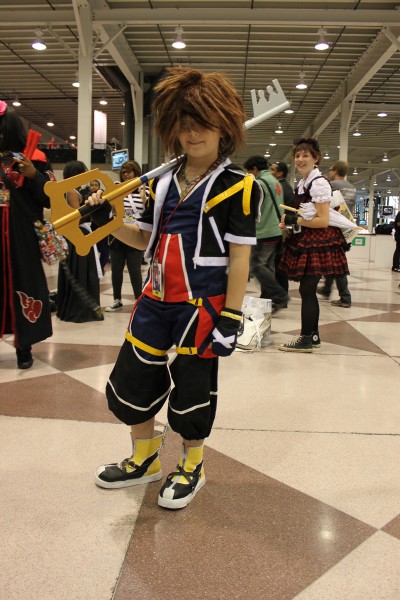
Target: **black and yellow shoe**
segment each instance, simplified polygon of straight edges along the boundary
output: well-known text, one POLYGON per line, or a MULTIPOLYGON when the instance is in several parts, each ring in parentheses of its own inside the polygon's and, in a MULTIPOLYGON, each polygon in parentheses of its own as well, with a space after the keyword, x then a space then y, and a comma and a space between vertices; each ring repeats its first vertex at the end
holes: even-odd
POLYGON ((161 507, 171 509, 179 509, 187 506, 206 482, 203 463, 203 445, 198 447, 190 447, 184 450, 176 471, 169 474, 159 493, 158 503, 161 507))
POLYGON ((148 483, 160 480, 162 476, 159 454, 163 438, 162 434, 150 439, 137 439, 134 443, 134 453, 131 458, 127 458, 120 463, 113 463, 100 466, 97 470, 95 476, 95 483, 102 488, 113 489, 148 483))

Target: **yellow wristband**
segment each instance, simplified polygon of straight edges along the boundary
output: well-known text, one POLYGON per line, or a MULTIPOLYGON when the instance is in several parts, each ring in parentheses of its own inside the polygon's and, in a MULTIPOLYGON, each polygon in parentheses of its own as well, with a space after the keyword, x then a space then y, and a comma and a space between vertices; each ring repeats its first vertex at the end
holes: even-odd
POLYGON ((221 316, 227 317, 232 319, 241 321, 242 317, 242 315, 235 314, 227 311, 225 310, 224 310, 220 313, 220 317, 221 316))

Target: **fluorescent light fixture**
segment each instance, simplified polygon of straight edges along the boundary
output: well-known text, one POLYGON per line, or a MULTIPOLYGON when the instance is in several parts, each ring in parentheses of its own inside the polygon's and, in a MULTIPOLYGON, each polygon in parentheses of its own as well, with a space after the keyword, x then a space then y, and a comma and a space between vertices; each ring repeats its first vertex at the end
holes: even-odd
POLYGON ((314 45, 315 49, 321 51, 326 50, 329 48, 329 44, 326 39, 327 31, 323 28, 318 29, 319 41, 314 45))
POLYGON ((186 43, 184 41, 182 36, 183 34, 183 28, 179 26, 175 28, 175 32, 176 36, 173 42, 172 41, 172 46, 176 49, 183 49, 186 47, 186 43))
POLYGON ((41 51, 46 50, 47 46, 46 45, 43 41, 43 30, 39 29, 35 31, 36 38, 32 43, 32 48, 36 50, 41 51))
POLYGON ((303 71, 302 70, 299 74, 300 81, 296 84, 296 89, 303 90, 307 89, 308 85, 306 84, 304 80, 305 76, 305 72, 303 71))

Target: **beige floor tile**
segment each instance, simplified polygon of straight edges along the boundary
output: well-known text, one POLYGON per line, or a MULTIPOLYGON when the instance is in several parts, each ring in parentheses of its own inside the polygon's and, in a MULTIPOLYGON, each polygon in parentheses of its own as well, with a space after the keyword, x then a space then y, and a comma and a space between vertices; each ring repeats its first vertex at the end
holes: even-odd
POLYGON ((400 513, 400 444, 399 436, 320 434, 294 432, 230 431, 215 429, 208 441, 209 446, 267 475, 301 491, 377 528, 382 527, 400 513))
POLYGON ((94 485, 93 472, 99 464, 123 458, 130 450, 127 440, 121 433, 121 425, 95 424, 51 420, 0 417, 1 446, 0 457, 2 466, 0 527, 1 531, 0 573, 1 585, 0 597, 9 600, 110 600, 145 491, 144 486, 122 490, 103 490, 94 485))
POLYGON ((216 425, 227 428, 297 431, 322 431, 378 433, 399 433, 400 407, 398 400, 398 366, 391 358, 384 356, 362 356, 334 355, 327 359, 326 355, 273 352, 259 352, 252 354, 235 354, 228 361, 221 360, 220 367, 219 402, 216 425), (385 383, 383 401, 382 379, 385 383))
POLYGON ((363 543, 318 580, 299 594, 295 596, 295 600, 398 600, 400 596, 400 541, 393 538, 382 532, 377 532, 363 543))
POLYGON ((94 367, 69 371, 66 373, 71 377, 101 392, 105 391, 107 381, 110 374, 114 365, 115 364, 106 364, 96 367, 94 367))
POLYGON ((377 345, 389 355, 400 355, 400 323, 368 322, 352 322, 352 326, 365 336, 372 340, 377 345))
POLYGON ((53 320, 53 336, 46 341, 56 343, 83 344, 89 344, 122 345, 129 318, 127 314, 119 312, 117 313, 105 313, 105 317, 104 321, 94 321, 86 323, 77 323, 64 322, 54 317, 53 320))

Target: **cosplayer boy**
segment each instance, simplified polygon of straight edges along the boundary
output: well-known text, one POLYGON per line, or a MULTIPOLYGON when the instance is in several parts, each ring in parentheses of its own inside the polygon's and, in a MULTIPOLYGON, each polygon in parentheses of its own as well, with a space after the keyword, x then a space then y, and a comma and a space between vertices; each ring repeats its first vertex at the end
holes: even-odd
MULTIPOLYGON (((159 455, 163 435, 154 432, 155 416, 167 400, 170 427, 181 436, 183 444, 182 456, 175 472, 169 474, 159 493, 158 505, 171 509, 184 508, 204 485, 203 449, 205 438, 210 435, 216 411, 218 356, 229 356, 234 350, 241 318, 241 308, 248 278, 250 247, 256 243, 255 224, 260 190, 253 178, 235 169, 227 156, 244 143, 244 116, 241 98, 228 80, 220 73, 203 74, 189 68, 170 68, 169 75, 156 87, 157 97, 153 106, 156 116, 155 130, 166 153, 184 157, 175 169, 150 182, 150 203, 137 224, 125 224, 112 234, 125 243, 146 251, 145 257, 151 259, 149 273, 141 296, 133 309, 125 340, 107 384, 106 393, 110 410, 132 429, 133 455, 121 462, 100 466, 96 473, 96 484, 105 488, 118 488, 160 480, 162 476, 159 455), (173 345, 177 354, 168 362, 167 353, 173 345)), ((93 205, 103 203, 99 191, 86 201, 93 205)), ((93 214, 109 212, 109 207, 104 206, 93 214)))

